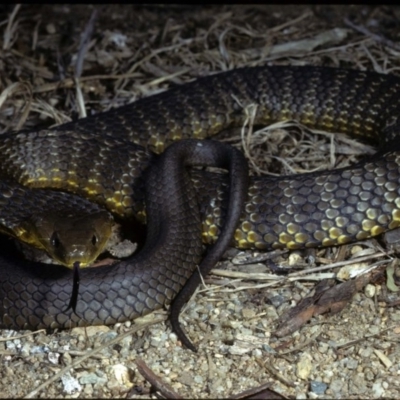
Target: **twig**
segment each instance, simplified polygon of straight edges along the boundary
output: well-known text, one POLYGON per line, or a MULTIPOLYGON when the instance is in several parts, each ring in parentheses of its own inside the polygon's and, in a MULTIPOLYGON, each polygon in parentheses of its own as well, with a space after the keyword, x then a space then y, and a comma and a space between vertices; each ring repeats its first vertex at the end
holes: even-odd
POLYGON ((82 73, 84 59, 87 52, 91 36, 92 36, 95 21, 97 17, 97 10, 95 9, 92 14, 88 23, 82 35, 79 48, 77 59, 75 67, 75 73, 74 80, 76 85, 76 89, 77 101, 79 112, 80 117, 83 118, 87 116, 86 111, 84 100, 80 84, 79 79, 82 73))
POLYGON ((84 31, 81 37, 77 59, 75 67, 75 77, 78 78, 82 75, 83 63, 88 47, 93 31, 95 21, 97 17, 97 11, 98 10, 94 9, 84 31))
MULTIPOLYGON (((377 253, 370 255, 353 259, 338 262, 330 264, 325 266, 321 266, 313 268, 309 268, 304 270, 295 272, 288 275, 291 278, 302 275, 308 274, 312 272, 319 272, 327 269, 340 267, 351 264, 358 263, 371 260, 376 258, 393 255, 395 251, 389 251, 384 253, 377 253)), ((385 262, 389 262, 391 260, 382 260, 382 262, 376 263, 375 268, 385 262)))
POLYGON ((289 354, 295 352, 300 351, 318 338, 321 334, 321 332, 317 332, 315 335, 310 338, 306 339, 305 341, 301 343, 297 346, 293 348, 283 351, 279 351, 277 352, 277 356, 281 356, 289 354))
POLYGON ((342 344, 332 345, 335 349, 341 349, 349 347, 372 338, 381 338, 382 334, 388 331, 398 327, 398 325, 393 325, 391 326, 379 331, 378 333, 370 335, 365 335, 362 337, 357 339, 351 340, 342 344))
POLYGON ((18 339, 20 339, 26 337, 32 336, 36 334, 46 332, 46 330, 45 329, 42 329, 35 331, 27 333, 27 334, 20 335, 7 337, 5 338, 0 338, 0 342, 13 340, 18 339))
POLYGON ((135 363, 141 375, 155 388, 163 395, 167 398, 172 399, 182 399, 182 397, 174 391, 170 385, 165 382, 158 376, 146 365, 144 361, 140 359, 136 359, 135 363))
POLYGON ((88 352, 83 356, 65 367, 38 387, 23 397, 26 398, 32 398, 37 397, 38 393, 43 389, 48 386, 53 382, 60 378, 71 369, 76 367, 84 361, 89 358, 96 354, 106 347, 116 344, 125 338, 139 331, 157 323, 165 321, 167 317, 162 317, 156 318, 152 321, 135 326, 130 330, 103 344, 88 352))
POLYGON ((21 6, 21 4, 16 4, 8 20, 7 26, 5 30, 4 35, 3 50, 9 50, 9 49, 13 35, 13 30, 15 30, 15 27, 13 27, 13 23, 16 16, 21 6))
POLYGON ((252 388, 244 391, 238 394, 230 396, 229 399, 266 399, 270 400, 275 399, 286 399, 288 398, 270 389, 272 383, 268 382, 257 387, 252 388))
POLYGON ((256 362, 264 369, 266 369, 268 373, 284 384, 292 388, 296 386, 295 384, 284 377, 281 372, 278 371, 268 360, 264 363, 261 359, 255 358, 256 362))
POLYGON ((376 34, 372 32, 363 26, 358 25, 354 24, 351 20, 346 17, 344 20, 345 24, 352 28, 353 29, 363 34, 380 43, 397 51, 400 51, 400 45, 396 43, 389 39, 388 39, 381 35, 376 34))

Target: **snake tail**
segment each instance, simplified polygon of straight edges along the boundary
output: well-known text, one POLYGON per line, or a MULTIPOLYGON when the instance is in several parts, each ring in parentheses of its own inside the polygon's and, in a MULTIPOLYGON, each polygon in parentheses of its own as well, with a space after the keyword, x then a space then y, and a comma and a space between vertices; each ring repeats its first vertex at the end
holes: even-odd
MULTIPOLYGON (((169 304, 190 277, 202 258, 203 252, 200 212, 195 191, 186 167, 193 165, 220 165, 218 148, 227 146, 217 142, 189 140, 176 143, 159 156, 145 174, 145 197, 148 226, 146 242, 141 252, 136 255, 113 266, 83 269, 80 274, 79 298, 75 310, 65 310, 73 289, 73 273, 70 269, 60 266, 48 265, 17 258, 6 252, 0 254, 0 328, 18 329, 67 328, 92 325, 113 324, 137 318, 169 304)), ((233 193, 239 202, 234 209, 235 213, 243 206, 239 192, 235 189, 233 193)), ((244 174, 235 178, 235 183, 241 179, 248 179, 244 174)), ((228 213, 227 220, 239 217, 228 213)), ((231 238, 227 238, 225 243, 229 243, 231 238)))

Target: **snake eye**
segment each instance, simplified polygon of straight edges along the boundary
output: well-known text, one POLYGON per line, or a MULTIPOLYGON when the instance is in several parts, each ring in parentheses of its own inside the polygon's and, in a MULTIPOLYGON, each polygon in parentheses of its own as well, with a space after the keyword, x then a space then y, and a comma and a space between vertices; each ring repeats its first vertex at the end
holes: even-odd
POLYGON ((54 232, 51 237, 50 240, 51 245, 55 248, 58 248, 60 244, 60 242, 57 232, 54 232))
POLYGON ((93 246, 95 246, 97 244, 98 240, 96 235, 94 235, 93 234, 92 239, 91 241, 93 246))

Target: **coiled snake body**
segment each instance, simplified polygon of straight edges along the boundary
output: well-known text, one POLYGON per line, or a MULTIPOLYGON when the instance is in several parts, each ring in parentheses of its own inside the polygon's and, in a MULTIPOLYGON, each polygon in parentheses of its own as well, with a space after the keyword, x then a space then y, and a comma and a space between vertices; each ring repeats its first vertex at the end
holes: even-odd
MULTIPOLYGON (((151 152, 160 153, 174 141, 189 138, 203 139, 243 122, 245 117, 244 108, 252 103, 257 105, 256 124, 265 124, 279 120, 294 119, 310 127, 347 133, 380 140, 382 148, 377 154, 349 168, 280 178, 252 177, 245 207, 235 235, 235 246, 242 248, 270 249, 286 247, 290 249, 334 245, 367 238, 400 226, 400 156, 398 112, 400 104, 400 79, 395 76, 341 69, 312 67, 255 67, 239 69, 200 79, 120 108, 48 130, 6 136, 0 140, 0 168, 6 176, 26 185, 36 187, 63 188, 105 205, 111 211, 125 216, 134 215, 143 218, 143 174, 148 165, 155 162, 150 152, 136 148, 131 142, 144 146, 151 152)), ((91 281, 79 302, 81 314, 88 320, 108 323, 137 315, 125 309, 125 296, 134 296, 135 307, 143 313, 162 305, 177 293, 190 274, 175 272, 172 267, 161 261, 148 276, 127 273, 126 263, 116 269, 114 277, 107 272, 91 272, 91 281), (133 281, 142 288, 138 294, 127 291, 133 281), (113 298, 105 300, 104 293, 111 292, 113 298), (159 278, 154 274, 163 270, 159 278)), ((7 272, 0 280, 0 301, 3 326, 21 327, 62 326, 85 323, 61 312, 68 298, 66 292, 44 280, 41 266, 35 277, 16 261, 1 255, 0 264, 7 272), (37 317, 38 303, 45 300, 52 305, 37 317), (43 284, 51 295, 44 295, 43 284)), ((213 244, 218 236, 227 210, 227 188, 231 186, 225 175, 196 171, 192 175, 202 211, 203 241, 213 244)), ((52 276, 56 283, 66 284, 67 278, 52 276)))

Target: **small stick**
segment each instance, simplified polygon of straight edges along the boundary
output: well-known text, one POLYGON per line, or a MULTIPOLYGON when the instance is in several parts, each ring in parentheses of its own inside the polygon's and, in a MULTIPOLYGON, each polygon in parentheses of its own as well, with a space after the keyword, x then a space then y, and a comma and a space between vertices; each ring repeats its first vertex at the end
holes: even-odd
POLYGON ((353 29, 367 36, 380 43, 397 51, 400 51, 400 45, 392 41, 393 40, 388 39, 381 35, 376 34, 372 32, 363 26, 358 25, 354 24, 351 20, 346 17, 344 20, 345 24, 352 28, 353 29))
POLYGON ((135 363, 141 375, 155 388, 166 398, 171 399, 182 399, 182 397, 174 391, 170 385, 165 382, 150 369, 142 359, 136 359, 135 363))

